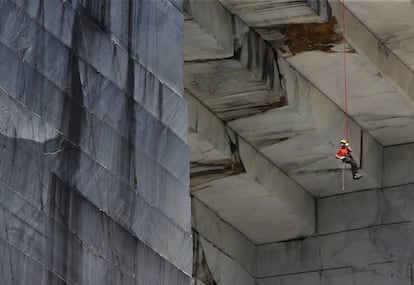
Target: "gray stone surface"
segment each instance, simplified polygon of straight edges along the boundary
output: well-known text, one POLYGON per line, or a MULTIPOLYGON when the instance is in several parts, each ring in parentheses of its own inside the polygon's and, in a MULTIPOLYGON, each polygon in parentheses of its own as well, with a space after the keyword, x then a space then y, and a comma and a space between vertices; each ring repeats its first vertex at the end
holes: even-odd
POLYGON ((309 271, 328 270, 331 268, 342 268, 347 267, 364 268, 372 264, 377 264, 398 261, 409 263, 413 262, 412 258, 413 254, 412 250, 413 236, 412 230, 413 226, 411 222, 383 225, 348 231, 341 232, 329 235, 316 237, 304 241, 281 243, 283 244, 272 244, 258 247, 258 277, 264 277, 277 275, 301 273, 309 271))
POLYGON ((368 266, 365 268, 348 268, 332 269, 324 271, 320 271, 275 277, 263 278, 258 280, 258 285, 300 284, 313 285, 358 285, 362 284, 367 285, 375 285, 379 284, 390 285, 406 285, 411 284, 411 265, 406 263, 390 262, 392 263, 377 264, 368 266))
POLYGON ((235 262, 239 263, 241 267, 251 275, 256 276, 255 260, 256 256, 256 248, 251 240, 247 238, 235 228, 227 223, 218 216, 205 205, 196 198, 192 198, 192 210, 193 216, 192 223, 193 227, 199 235, 203 237, 225 254, 232 257, 235 262))
POLYGON ((411 206, 414 201, 413 193, 414 185, 409 183, 408 185, 392 187, 383 189, 377 189, 337 196, 319 199, 317 200, 318 220, 318 233, 323 234, 366 227, 374 225, 388 224, 411 221, 414 217, 414 211, 411 206))
POLYGON ((218 0, 233 13, 237 15, 250 26, 255 27, 261 27, 274 26, 283 24, 317 22, 322 22, 322 19, 313 8, 318 6, 313 3, 312 8, 311 6, 310 1, 302 0, 297 1, 259 0, 252 1, 224 0, 218 0))
POLYGON ((214 281, 218 284, 255 284, 255 262, 256 252, 254 244, 241 233, 233 227, 224 221, 196 198, 193 198, 192 204, 193 214, 193 227, 195 232, 194 237, 194 253, 193 277, 196 284, 210 284, 214 281))
POLYGON ((36 280, 36 284, 44 285, 49 284, 69 284, 54 272, 47 269, 43 264, 27 255, 19 249, 3 240, 0 240, 0 253, 2 257, 2 261, 0 264, 0 274, 3 284, 29 284, 35 280, 36 280), (20 274, 21 272, 25 272, 25 274, 20 274))
MULTIPOLYGON (((340 140, 344 135, 345 123, 346 118, 344 113, 315 86, 304 77, 285 59, 279 58, 279 69, 283 77, 287 95, 288 105, 249 117, 235 120, 228 123, 232 128, 261 152, 305 189, 314 196, 318 197, 336 194, 342 192, 341 173, 341 163, 333 157, 340 140)), ((370 188, 380 187, 382 179, 382 146, 371 136, 362 131, 360 126, 354 120, 349 120, 349 137, 353 151, 353 156, 361 167, 361 172, 365 175, 364 179, 355 184, 347 166, 346 168, 345 183, 347 192, 370 188)))
MULTIPOLYGON (((409 48, 414 42, 412 34, 412 15, 414 12, 414 6, 412 1, 405 0, 393 2, 385 1, 379 5, 375 5, 375 2, 367 1, 350 1, 346 6, 346 20, 348 28, 347 31, 349 41, 359 52, 371 61, 379 69, 379 74, 387 80, 401 95, 410 100, 412 105, 413 97, 414 78, 413 75, 414 71, 413 50, 409 48), (399 21, 394 21, 395 17, 398 17, 399 21)), ((334 14, 340 15, 342 10, 340 1, 330 1, 334 14)), ((341 24, 342 22, 341 17, 337 17, 341 24)))
POLYGON ((315 12, 319 14, 319 15, 324 21, 328 21, 329 17, 333 16, 332 15, 330 6, 328 0, 307 0, 307 1, 311 7, 315 12))
MULTIPOLYGON (((209 118, 191 99, 190 110, 193 123, 191 147, 199 147, 193 158, 206 161, 210 158, 232 161, 233 153, 239 154, 245 173, 226 172, 205 183, 192 184, 192 194, 216 215, 205 215, 204 234, 210 233, 208 242, 215 246, 208 250, 210 270, 219 266, 228 269, 225 276, 222 269, 210 275, 217 281, 231 280, 242 260, 234 245, 230 251, 223 246, 222 224, 214 216, 236 228, 255 243, 267 240, 268 244, 256 245, 256 283, 261 285, 280 284, 342 285, 355 284, 413 284, 413 242, 412 205, 413 162, 413 58, 412 54, 414 5, 412 0, 388 1, 345 1, 344 15, 347 26, 345 49, 342 43, 342 0, 291 0, 218 0, 208 3, 215 6, 219 2, 233 14, 234 56, 224 59, 226 49, 215 49, 223 34, 210 28, 217 22, 223 26, 223 33, 229 29, 226 14, 205 13, 213 20, 204 24, 205 30, 199 29, 197 39, 209 40, 205 47, 210 53, 207 61, 200 54, 185 64, 185 87, 189 93, 224 122, 205 123, 209 118), (363 180, 353 181, 348 166, 341 172, 342 163, 333 157, 339 139, 349 138, 363 180), (279 90, 273 90, 284 99, 268 104, 265 91, 272 90, 259 72, 273 70, 279 90), (316 218, 316 232, 300 235, 297 231, 311 220, 313 210, 316 218), (222 135, 226 130, 231 142, 232 157, 225 152, 226 141, 222 135), (316 204, 307 202, 297 189, 307 191, 316 204), (269 61, 260 60, 268 50, 273 50, 273 59, 269 61), (223 264, 224 254, 237 261, 230 266, 223 264), (347 105, 344 99, 344 71, 347 75, 347 105), (268 69, 268 62, 275 62, 277 68, 268 69), (284 234, 294 240, 279 241, 284 234), (260 49, 261 42, 271 49, 260 49), (295 215, 301 218, 288 220, 295 215)), ((235 238, 232 232, 226 238, 235 238)))
POLYGON ((413 160, 414 156, 414 144, 406 144, 388 147, 384 149, 384 185, 386 186, 401 185, 414 182, 414 177, 413 173, 414 169, 414 164, 413 160))
POLYGON ((235 227, 255 244, 261 244, 277 240, 285 240, 294 237, 299 237, 314 233, 315 221, 314 202, 311 196, 250 144, 236 134, 222 122, 197 99, 187 92, 185 97, 188 102, 189 108, 191 156, 191 187, 192 195, 201 201, 227 223, 235 227))
MULTIPOLYGON (((245 235, 256 244, 261 244, 277 240, 284 240, 288 239, 292 236, 302 236, 314 233, 313 201, 303 193, 286 194, 288 188, 286 184, 280 187, 273 181, 260 181, 267 173, 262 175, 250 173, 250 168, 247 174, 234 175, 203 184, 192 188, 192 195, 216 211, 216 212, 223 220, 228 222, 245 235)), ((256 166, 264 172, 263 167, 256 166)))
POLYGON ((205 256, 213 277, 217 285, 235 284, 246 285, 255 285, 255 279, 242 267, 230 257, 222 253, 212 244, 205 239, 201 238, 201 243, 204 250, 205 256))
POLYGON ((223 6, 216 1, 185 0, 184 10, 186 17, 184 24, 184 61, 199 60, 214 59, 232 57, 234 51, 233 44, 233 17, 223 6))
MULTIPOLYGON (((38 208, 10 186, 1 185, 1 211, 2 221, 1 226, 2 240, 26 255, 29 260, 34 260, 69 284, 100 284, 104 283, 127 284, 145 283, 155 278, 162 283, 175 284, 183 284, 189 277, 164 259, 150 248, 135 237, 126 229, 92 204, 54 175, 51 174, 50 188, 45 190, 45 200, 38 208)), ((26 275, 24 270, 21 275, 26 275)))
POLYGON ((0 158, 0 205, 1 251, 0 272, 7 284, 26 284, 32 278, 42 284, 190 284, 192 259, 187 132, 187 106, 183 98, 182 75, 182 59, 183 16, 181 1, 105 1, 95 7, 80 1, 5 1, 0 1, 0 139, 2 152, 0 158))
MULTIPOLYGON (((399 93, 394 84, 390 84, 386 77, 381 75, 376 67, 362 55, 357 53, 349 53, 346 55, 347 61, 347 106, 349 114, 356 122, 364 128, 383 145, 392 145, 410 142, 414 139, 412 135, 414 126, 413 118, 414 114, 413 108, 414 104, 411 100, 399 93)), ((318 51, 304 52, 288 58, 287 61, 303 74, 320 90, 325 94, 338 106, 344 111, 343 57, 340 52, 343 48, 342 45, 336 45, 335 52, 328 54, 318 51), (325 70, 328 74, 314 72, 314 69, 325 70)), ((409 78, 413 75, 400 75, 409 78)))
POLYGON ((225 160, 231 160, 231 149, 227 130, 224 124, 210 111, 195 98, 186 91, 185 96, 189 111, 188 118, 189 130, 190 156, 190 162, 199 162, 204 164, 213 163, 216 161, 225 160))
POLYGON ((413 184, 409 185, 364 191, 350 194, 317 199, 318 234, 302 241, 293 241, 284 243, 264 245, 257 248, 258 254, 258 262, 257 267, 259 279, 259 284, 309 284, 411 284, 411 277, 413 258, 412 246, 413 240, 412 222, 413 214, 411 207, 413 200, 412 194, 413 184))
POLYGON ((198 283, 261 285, 279 284, 342 285, 413 284, 413 168, 414 148, 412 18, 414 6, 411 0, 401 0, 391 4, 377 1, 348 1, 346 5, 349 108, 346 114, 343 95, 343 55, 340 43, 341 0, 131 0, 127 1, 81 0, 0 0, 0 283, 11 284, 98 284, 190 284, 192 272, 198 283), (343 134, 348 113, 351 146, 364 178, 356 183, 345 168, 345 189, 341 188, 341 163, 332 156, 343 134), (294 41, 305 43, 301 52, 291 47, 294 41), (313 33, 319 31, 327 38, 321 40, 313 33), (190 199, 194 216, 190 223, 190 199))
POLYGON ((186 23, 190 21, 206 25, 204 29, 195 27, 194 24, 187 24, 185 46, 186 44, 186 60, 192 60, 184 64, 184 83, 187 91, 204 103, 208 108, 216 113, 222 120, 230 120, 241 117, 249 116, 283 104, 284 95, 281 85, 276 57, 271 47, 259 35, 236 16, 232 16, 219 3, 215 1, 189 1, 188 8, 188 13, 192 13, 186 23), (210 23, 216 19, 218 23, 210 23), (203 47, 202 51, 199 46, 203 47))

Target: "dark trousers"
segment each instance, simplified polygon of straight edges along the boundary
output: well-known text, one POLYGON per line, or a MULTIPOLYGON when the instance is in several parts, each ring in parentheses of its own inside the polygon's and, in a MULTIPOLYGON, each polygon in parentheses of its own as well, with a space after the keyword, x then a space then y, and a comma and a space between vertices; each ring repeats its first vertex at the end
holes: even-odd
POLYGON ((346 156, 344 160, 342 161, 345 163, 347 163, 351 165, 351 170, 353 177, 357 172, 358 174, 358 168, 357 164, 353 158, 352 156, 346 156))

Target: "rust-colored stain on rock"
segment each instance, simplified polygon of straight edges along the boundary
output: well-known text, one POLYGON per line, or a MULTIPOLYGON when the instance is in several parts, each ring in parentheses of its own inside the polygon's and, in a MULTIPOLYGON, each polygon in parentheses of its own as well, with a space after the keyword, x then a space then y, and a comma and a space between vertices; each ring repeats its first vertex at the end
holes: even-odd
POLYGON ((290 26, 287 34, 288 40, 288 44, 290 51, 296 54, 302 52, 306 51, 319 50, 326 52, 334 52, 330 49, 336 44, 342 40, 342 35, 335 32, 335 26, 337 23, 336 17, 331 17, 327 23, 315 24, 317 23, 307 24, 297 24, 290 26))

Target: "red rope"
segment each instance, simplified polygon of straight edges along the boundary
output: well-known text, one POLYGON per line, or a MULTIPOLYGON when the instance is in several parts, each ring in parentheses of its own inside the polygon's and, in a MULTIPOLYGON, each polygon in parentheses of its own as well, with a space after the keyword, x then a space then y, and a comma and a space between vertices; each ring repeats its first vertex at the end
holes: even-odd
POLYGON ((348 141, 348 131, 349 127, 348 120, 348 110, 347 81, 346 59, 346 28, 345 7, 345 0, 342 0, 342 22, 343 42, 343 56, 344 76, 344 98, 345 118, 345 128, 346 138, 348 141))

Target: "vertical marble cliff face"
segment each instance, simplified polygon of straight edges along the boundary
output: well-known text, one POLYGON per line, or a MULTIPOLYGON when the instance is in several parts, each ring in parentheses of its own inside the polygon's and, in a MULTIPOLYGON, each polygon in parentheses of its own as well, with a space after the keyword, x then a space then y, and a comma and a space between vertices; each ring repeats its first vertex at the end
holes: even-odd
POLYGON ((413 207, 414 110, 413 27, 414 1, 268 0, 184 0, 184 73, 185 95, 189 108, 189 129, 192 206, 192 220, 194 231, 194 258, 193 273, 196 284, 248 284, 269 285, 282 284, 307 285, 414 284, 413 266, 414 262, 413 207), (348 165, 343 164, 333 156, 340 140, 345 137, 350 140, 353 150, 352 154, 364 179, 355 181, 348 165))
POLYGON ((191 284, 192 246, 190 215, 187 131, 187 108, 183 98, 182 75, 182 52, 183 14, 181 1, 114 1, 0 0, 0 284, 191 284))

